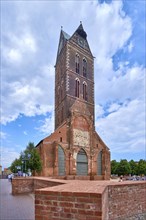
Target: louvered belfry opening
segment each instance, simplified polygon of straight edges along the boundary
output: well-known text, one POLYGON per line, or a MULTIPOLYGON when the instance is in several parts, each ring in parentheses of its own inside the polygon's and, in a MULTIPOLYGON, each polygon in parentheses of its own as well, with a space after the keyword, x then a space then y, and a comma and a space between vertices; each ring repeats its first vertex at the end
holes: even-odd
POLYGON ((77 157, 77 175, 88 175, 88 162, 86 152, 82 149, 81 149, 78 154, 77 157))
POLYGON ((59 176, 64 175, 65 175, 65 157, 64 152, 61 146, 58 146, 58 175, 61 175, 59 176))

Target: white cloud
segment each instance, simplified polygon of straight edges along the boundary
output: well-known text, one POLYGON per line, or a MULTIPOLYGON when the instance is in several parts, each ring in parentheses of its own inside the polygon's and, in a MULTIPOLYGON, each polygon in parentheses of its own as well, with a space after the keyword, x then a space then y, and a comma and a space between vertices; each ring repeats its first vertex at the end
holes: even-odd
POLYGON ((7 63, 18 64, 22 64, 25 60, 27 56, 27 60, 31 55, 32 57, 34 52, 35 54, 37 50, 37 47, 35 39, 29 32, 27 34, 27 29, 25 34, 21 33, 20 33, 17 35, 13 34, 15 33, 10 33, 8 32, 7 36, 9 44, 4 43, 6 44, 3 45, 2 43, 2 57, 3 57, 5 62, 7 63))
POLYGON ((133 49, 134 45, 133 46, 133 42, 130 42, 128 46, 128 52, 131 53, 133 49))
MULTIPOLYGON (((44 115, 48 115, 48 111, 51 116, 45 120, 41 122, 41 126, 37 129, 43 134, 48 135, 54 127, 54 118, 53 114, 54 110, 54 68, 59 38, 59 33, 61 25, 63 25, 63 30, 71 35, 76 29, 80 21, 82 21, 84 28, 87 33, 90 47, 95 57, 95 100, 96 106, 95 111, 97 119, 97 127, 103 137, 111 149, 117 151, 136 151, 143 147, 143 121, 144 86, 144 81, 145 71, 144 67, 137 64, 131 64, 132 55, 137 44, 134 38, 134 27, 136 27, 136 17, 132 20, 128 14, 124 12, 123 3, 120 1, 113 1, 109 4, 103 3, 101 4, 97 1, 65 1, 60 1, 56 3, 48 1, 34 2, 28 2, 23 1, 13 3, 13 5, 9 5, 9 1, 5 4, 13 14, 13 20, 10 12, 3 14, 2 24, 3 28, 2 41, 2 84, 3 84, 1 96, 2 100, 2 111, 1 118, 3 124, 14 121, 21 115, 29 116, 44 115), (113 56, 120 51, 122 51, 122 56, 128 55, 125 60, 121 58, 119 53, 117 64, 118 70, 114 70, 113 56), (71 13, 72 17, 68 23, 68 21, 71 13), (56 20, 56 13, 58 18, 56 20)), ((137 57, 143 48, 139 47, 137 57)))
POLYGON ((0 131, 0 135, 1 139, 6 139, 7 135, 5 132, 0 131))
MULTIPOLYGON (((79 23, 80 20, 86 20, 85 24, 87 27, 87 33, 89 33, 89 44, 91 41, 91 48, 96 56, 95 71, 95 79, 99 78, 100 79, 105 77, 105 81, 98 81, 107 92, 107 87, 105 89, 104 85, 108 87, 108 82, 106 82, 106 78, 110 79, 114 76, 113 65, 111 56, 126 43, 131 34, 131 22, 129 18, 123 14, 121 1, 115 1, 110 4, 101 4, 93 2, 79 2, 79 7, 76 7, 77 3, 73 2, 60 3, 55 5, 48 2, 47 5, 43 3, 35 5, 35 10, 30 11, 32 16, 34 14, 37 20, 37 10, 41 11, 45 21, 47 15, 48 19, 43 27, 47 30, 49 29, 48 38, 44 37, 44 33, 47 34, 39 23, 40 29, 35 30, 29 13, 30 8, 33 8, 33 4, 30 4, 29 9, 24 2, 24 11, 20 10, 17 16, 21 18, 15 21, 17 26, 19 24, 17 31, 9 30, 8 33, 4 33, 7 38, 9 43, 4 43, 5 52, 9 58, 12 62, 21 61, 21 65, 18 69, 14 69, 9 66, 9 70, 5 71, 6 75, 3 75, 4 85, 2 96, 2 123, 6 124, 8 122, 15 120, 21 114, 28 116, 33 116, 47 113, 50 105, 51 107, 54 103, 54 69, 55 59, 52 59, 52 55, 55 58, 59 36, 58 23, 56 24, 54 17, 54 10, 58 11, 60 19, 60 27, 63 23, 64 26, 69 28, 73 26, 75 22, 79 23), (71 11, 75 20, 70 22, 70 27, 68 27, 68 20, 65 18, 69 16, 71 11), (91 19, 86 19, 85 15, 86 15, 91 19), (97 70, 100 74, 100 76, 96 74, 97 70), (50 11, 46 10, 49 5, 50 11), (78 14, 77 11, 81 11, 83 12, 78 14), (12 73, 14 77, 10 77, 12 73), (25 10, 25 16, 23 16, 25 10)), ((99 93, 102 100, 104 97, 103 89, 99 86, 100 91, 99 93)), ((17 9, 22 7, 20 3, 16 4, 17 9)), ((76 27, 71 30, 73 35, 73 33, 76 27)))
POLYGON ((111 104, 111 105, 108 110, 109 113, 116 111, 120 108, 120 105, 116 103, 115 103, 111 104))
POLYGON ((1 147, 0 149, 1 153, 0 151, 1 155, 1 163, 3 167, 4 168, 5 168, 9 167, 14 160, 14 159, 19 158, 20 154, 21 153, 16 152, 14 148, 1 147))
POLYGON ((145 108, 143 100, 138 100, 136 99, 129 102, 123 103, 123 105, 115 112, 113 112, 104 118, 97 119, 96 124, 97 131, 110 148, 112 152, 135 152, 144 152, 145 146, 144 139, 145 141, 145 108))
POLYGON ((95 87, 96 95, 95 93, 96 101, 96 102, 104 104, 109 101, 112 102, 116 100, 123 102, 128 99, 134 99, 138 97, 143 97, 145 93, 144 94, 145 86, 144 81, 145 75, 145 68, 136 65, 130 68, 122 66, 117 72, 114 72, 114 76, 109 80, 108 79, 108 71, 107 73, 107 77, 99 79, 96 83, 96 89, 95 87))
MULTIPOLYGON (((94 23, 94 36, 91 36, 91 39, 93 38, 94 41, 91 41, 91 45, 93 45, 93 50, 95 50, 97 55, 98 55, 98 58, 103 58, 110 57, 118 50, 123 47, 131 35, 132 33, 132 26, 131 21, 129 17, 124 15, 124 11, 122 10, 123 6, 122 2, 120 1, 114 1, 110 4, 106 4, 106 3, 100 5, 100 3, 96 8, 96 19, 94 23)), ((93 31, 91 31, 90 34, 91 35, 93 34, 93 31)))
POLYGON ((104 114, 104 110, 102 106, 100 105, 95 105, 95 116, 98 118, 103 116, 104 114))
POLYGON ((40 132, 44 135, 50 135, 54 130, 54 115, 51 115, 43 121, 41 121, 41 126, 40 126, 35 129, 40 131, 38 132, 40 132))
POLYGON ((13 62, 20 62, 22 59, 22 57, 19 51, 20 50, 15 49, 11 49, 8 51, 8 55, 7 55, 9 60, 13 62))

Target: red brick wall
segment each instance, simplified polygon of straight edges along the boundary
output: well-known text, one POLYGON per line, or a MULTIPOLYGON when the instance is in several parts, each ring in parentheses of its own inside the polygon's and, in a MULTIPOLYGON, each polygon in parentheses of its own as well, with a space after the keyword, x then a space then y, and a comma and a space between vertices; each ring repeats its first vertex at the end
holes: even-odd
MULTIPOLYGON (((115 186, 109 186, 108 192, 109 210, 109 220, 118 219, 130 219, 130 217, 133 217, 139 214, 140 215, 143 213, 145 213, 145 218, 146 216, 146 180, 145 182, 141 182, 129 183, 124 182, 123 184, 113 185, 115 186)), ((133 219, 140 219, 137 217, 133 219)))
POLYGON ((89 181, 85 182, 81 181, 73 181, 71 186, 71 183, 61 186, 53 187, 52 191, 51 189, 36 190, 35 201, 35 214, 36 220, 42 220, 40 219, 51 220, 60 219, 64 220, 69 219, 84 220, 88 219, 93 220, 118 220, 123 219, 130 220, 135 220, 140 218, 145 220, 146 214, 146 182, 125 182, 119 183, 107 181, 89 181))
POLYGON ((35 200, 35 220, 41 220, 43 219, 48 220, 63 219, 61 220, 70 219, 77 219, 84 220, 88 219, 93 220, 100 220, 102 215, 101 208, 102 210, 101 203, 101 195, 99 194, 79 193, 57 192, 49 191, 50 192, 44 191, 36 191, 35 200))
POLYGON ((26 178, 16 178, 12 179, 12 193, 13 195, 25 193, 30 193, 34 191, 33 188, 34 190, 34 182, 33 178, 28 178, 30 179, 26 178))
POLYGON ((36 189, 40 189, 42 188, 55 186, 60 185, 65 183, 64 181, 56 180, 54 180, 54 181, 50 179, 49 181, 49 179, 29 177, 30 178, 14 178, 12 181, 12 194, 14 195, 28 193, 33 193, 36 189))
POLYGON ((88 219, 93 220, 119 220, 123 219, 129 220, 146 219, 146 181, 129 182, 127 181, 123 182, 101 181, 87 181, 74 180, 70 181, 64 180, 56 180, 47 178, 39 177, 30 177, 28 178, 14 178, 12 182, 12 194, 14 195, 24 193, 31 193, 35 191, 35 212, 36 220, 51 220, 60 219, 64 220, 69 219, 84 220, 88 219))

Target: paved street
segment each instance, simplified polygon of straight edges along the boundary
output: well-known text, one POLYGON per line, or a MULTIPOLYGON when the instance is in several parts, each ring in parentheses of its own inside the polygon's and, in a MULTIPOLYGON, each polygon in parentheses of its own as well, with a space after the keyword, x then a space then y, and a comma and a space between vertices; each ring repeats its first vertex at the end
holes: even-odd
POLYGON ((11 183, 6 179, 0 179, 0 220, 34 220, 34 199, 32 195, 21 195, 13 196, 11 193, 11 183))

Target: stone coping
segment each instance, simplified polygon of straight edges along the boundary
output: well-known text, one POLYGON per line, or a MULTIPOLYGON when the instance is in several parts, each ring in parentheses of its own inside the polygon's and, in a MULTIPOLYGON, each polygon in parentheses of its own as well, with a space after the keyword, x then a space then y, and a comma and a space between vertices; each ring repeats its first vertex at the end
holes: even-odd
POLYGON ((38 177, 32 177, 35 179, 40 180, 44 180, 52 182, 61 183, 61 185, 54 186, 50 187, 46 187, 41 189, 36 189, 35 192, 37 194, 43 194, 48 192, 48 194, 55 194, 55 192, 59 192, 63 194, 66 193, 77 193, 77 194, 81 193, 85 195, 86 194, 102 194, 105 190, 107 186, 115 186, 119 187, 119 186, 136 185, 140 183, 141 184, 146 184, 146 181, 125 181, 121 182, 113 181, 102 181, 104 180, 99 181, 93 180, 94 181, 84 180, 62 180, 50 178, 38 177))

